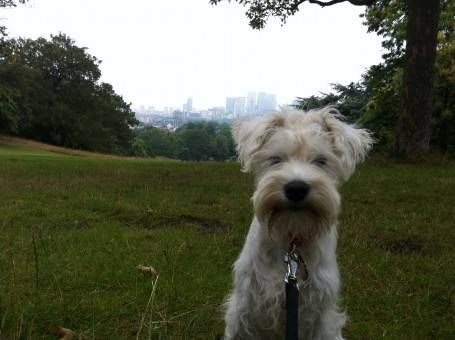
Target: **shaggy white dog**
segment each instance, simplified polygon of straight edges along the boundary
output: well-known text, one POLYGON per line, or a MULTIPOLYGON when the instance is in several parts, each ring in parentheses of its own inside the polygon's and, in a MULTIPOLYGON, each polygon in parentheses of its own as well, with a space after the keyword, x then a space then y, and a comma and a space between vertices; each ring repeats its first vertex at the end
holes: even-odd
POLYGON ((346 319, 345 314, 340 311, 337 305, 340 287, 339 273, 336 258, 337 232, 337 219, 340 209, 339 185, 353 174, 356 164, 363 160, 372 144, 372 139, 368 131, 343 122, 343 117, 332 107, 307 112, 299 111, 281 112, 247 121, 234 123, 233 133, 243 170, 255 172, 256 180, 256 189, 253 196, 254 217, 242 251, 234 266, 234 287, 226 304, 225 323, 225 339, 284 339, 286 313, 285 306, 285 279, 286 269, 282 259, 292 244, 296 244, 298 252, 307 264, 308 283, 299 282, 300 297, 299 306, 299 339, 342 339, 341 331, 346 319))

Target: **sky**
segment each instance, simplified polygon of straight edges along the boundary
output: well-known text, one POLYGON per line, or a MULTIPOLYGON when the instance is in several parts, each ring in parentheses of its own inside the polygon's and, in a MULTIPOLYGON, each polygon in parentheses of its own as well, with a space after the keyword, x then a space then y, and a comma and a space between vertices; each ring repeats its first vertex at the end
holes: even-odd
POLYGON ((278 19, 272 19, 264 30, 259 31, 251 29, 244 14, 245 9, 237 4, 226 2, 212 7, 207 0, 31 0, 30 4, 12 9, 3 9, 0 13, 11 37, 45 37, 62 32, 73 38, 78 46, 87 47, 89 53, 101 60, 102 81, 112 84, 117 93, 134 107, 153 106, 158 110, 166 106, 178 108, 191 96, 195 109, 204 109, 215 106, 224 106, 226 96, 246 96, 248 91, 262 91, 275 93, 279 104, 290 104, 298 96, 307 96, 330 90, 330 83, 347 83, 359 80, 361 75, 369 66, 380 62, 382 51, 380 38, 373 34, 368 34, 359 16, 365 8, 344 3, 324 8, 310 4, 303 4, 300 11, 282 27, 278 19))

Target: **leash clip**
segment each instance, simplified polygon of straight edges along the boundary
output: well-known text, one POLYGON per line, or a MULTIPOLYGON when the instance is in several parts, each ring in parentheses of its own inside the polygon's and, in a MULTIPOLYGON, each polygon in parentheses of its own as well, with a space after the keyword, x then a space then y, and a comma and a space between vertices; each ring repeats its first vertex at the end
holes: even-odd
POLYGON ((297 273, 301 264, 303 264, 304 271, 303 284, 304 288, 308 282, 308 273, 307 266, 305 262, 300 255, 296 250, 296 246, 297 245, 293 244, 291 249, 285 254, 284 259, 284 263, 286 264, 287 270, 285 278, 285 283, 289 283, 290 281, 297 282, 297 273))
POLYGON ((300 263, 304 262, 303 261, 299 254, 295 251, 296 246, 293 244, 291 249, 285 254, 284 259, 284 263, 286 264, 287 268, 287 272, 285 278, 285 282, 289 284, 289 281, 297 281, 297 272, 299 268, 300 263))

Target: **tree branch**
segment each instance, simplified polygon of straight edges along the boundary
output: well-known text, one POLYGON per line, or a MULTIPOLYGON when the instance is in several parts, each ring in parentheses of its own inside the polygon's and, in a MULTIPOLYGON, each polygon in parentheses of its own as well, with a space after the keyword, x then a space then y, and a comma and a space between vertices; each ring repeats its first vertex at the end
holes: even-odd
POLYGON ((318 6, 324 7, 334 5, 342 2, 349 1, 347 0, 334 0, 327 2, 316 0, 309 0, 310 3, 320 5, 318 6))
POLYGON ((373 5, 376 1, 377 0, 349 0, 349 1, 352 5, 361 6, 369 6, 373 5))
POLYGON ((316 4, 322 7, 330 6, 333 5, 347 1, 353 5, 358 6, 368 6, 372 5, 375 1, 376 0, 333 0, 326 2, 318 0, 307 0, 310 2, 308 3, 316 4))

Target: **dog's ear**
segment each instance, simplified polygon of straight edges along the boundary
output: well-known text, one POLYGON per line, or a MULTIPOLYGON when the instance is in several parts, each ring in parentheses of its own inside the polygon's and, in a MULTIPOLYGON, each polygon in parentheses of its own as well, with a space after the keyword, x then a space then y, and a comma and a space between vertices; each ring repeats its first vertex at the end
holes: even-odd
POLYGON ((237 120, 232 124, 232 135, 237 149, 238 155, 243 171, 248 172, 252 170, 252 164, 251 160, 253 155, 262 148, 262 147, 275 132, 277 128, 284 125, 284 117, 278 113, 265 117, 261 117, 245 121, 237 120))
POLYGON ((347 123, 344 121, 344 117, 335 109, 329 108, 322 111, 322 128, 327 131, 331 137, 332 141, 334 154, 339 158, 343 169, 343 177, 346 181, 353 173, 357 164, 363 161, 374 143, 374 139, 369 131, 347 123))

